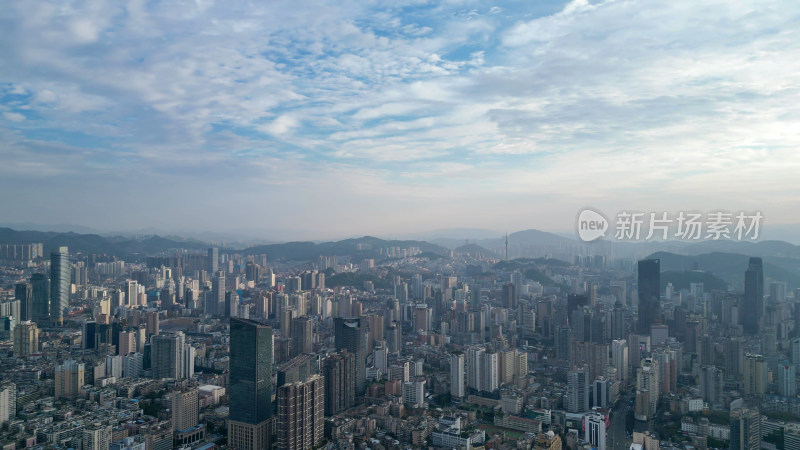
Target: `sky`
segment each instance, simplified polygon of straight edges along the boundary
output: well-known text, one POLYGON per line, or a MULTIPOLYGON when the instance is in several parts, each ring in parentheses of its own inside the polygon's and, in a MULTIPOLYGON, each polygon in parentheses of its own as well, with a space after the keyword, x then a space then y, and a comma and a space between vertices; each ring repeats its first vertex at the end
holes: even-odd
POLYGON ((766 226, 800 224, 800 2, 788 1, 605 0, 484 2, 472 1, 165 1, 0 1, 0 222, 69 223, 101 230, 248 231, 265 237, 318 238, 367 234, 386 235, 449 228, 572 230, 578 210, 587 206, 603 211, 761 210, 766 226))

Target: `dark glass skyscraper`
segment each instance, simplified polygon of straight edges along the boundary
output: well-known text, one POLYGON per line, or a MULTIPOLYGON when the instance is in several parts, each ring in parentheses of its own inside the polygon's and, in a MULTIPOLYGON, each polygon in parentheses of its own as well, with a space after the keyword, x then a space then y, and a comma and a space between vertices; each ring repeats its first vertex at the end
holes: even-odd
POLYGON ((230 419, 250 424, 257 424, 271 417, 272 413, 271 399, 272 393, 272 386, 271 382, 273 358, 272 339, 272 328, 252 320, 231 318, 230 330, 230 419))
POLYGON ((272 382, 273 348, 272 328, 255 321, 247 319, 230 318, 230 366, 229 399, 230 407, 228 427, 229 446, 235 450, 260 450, 271 446, 269 441, 271 425, 272 405, 271 400, 273 387, 272 382))
POLYGON ((742 321, 743 329, 746 334, 757 334, 759 331, 759 325, 764 312, 764 304, 763 300, 764 296, 763 269, 762 259, 758 257, 751 257, 748 268, 745 272, 744 307, 740 314, 742 321))
POLYGON ((638 323, 637 330, 640 335, 650 335, 652 323, 657 320, 660 313, 660 259, 647 259, 638 261, 638 294, 639 298, 638 311, 638 323))
POLYGON ((345 349, 355 355, 356 391, 356 395, 364 395, 366 386, 366 349, 365 336, 361 318, 335 318, 335 344, 336 350, 345 349))
POLYGON ((50 282, 46 275, 42 273, 34 273, 31 277, 31 293, 32 297, 31 301, 32 305, 32 310, 30 314, 30 320, 40 323, 43 320, 48 320, 50 316, 50 282))
POLYGON ((67 247, 59 247, 51 252, 50 301, 50 320, 55 324, 63 324, 64 312, 69 303, 70 287, 70 278, 71 266, 67 247))

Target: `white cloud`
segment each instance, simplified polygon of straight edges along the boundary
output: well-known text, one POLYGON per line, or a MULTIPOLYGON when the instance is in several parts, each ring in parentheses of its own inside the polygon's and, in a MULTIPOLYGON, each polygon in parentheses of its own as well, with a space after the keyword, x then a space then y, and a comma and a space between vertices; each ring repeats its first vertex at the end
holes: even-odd
POLYGON ((19 113, 13 112, 3 112, 3 117, 7 120, 14 122, 21 122, 25 120, 26 119, 24 115, 19 113))

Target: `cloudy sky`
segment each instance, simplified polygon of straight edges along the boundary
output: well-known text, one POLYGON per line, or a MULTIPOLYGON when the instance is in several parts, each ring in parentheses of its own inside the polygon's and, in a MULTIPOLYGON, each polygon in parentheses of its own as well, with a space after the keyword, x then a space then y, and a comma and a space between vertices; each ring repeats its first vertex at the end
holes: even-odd
POLYGON ((800 3, 793 1, 604 0, 488 2, 458 1, 217 2, 213 1, 0 1, 0 222, 73 223, 103 230, 256 230, 294 238, 392 234, 453 227, 570 230, 580 207, 590 206, 604 211, 761 210, 767 224, 800 224, 800 3))

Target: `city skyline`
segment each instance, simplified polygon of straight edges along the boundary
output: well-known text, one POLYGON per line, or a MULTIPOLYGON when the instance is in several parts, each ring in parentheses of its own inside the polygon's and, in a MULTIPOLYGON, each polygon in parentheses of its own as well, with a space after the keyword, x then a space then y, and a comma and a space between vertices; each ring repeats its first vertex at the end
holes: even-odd
POLYGON ((369 234, 393 234, 463 226, 492 229, 570 231, 578 209, 589 206, 605 211, 761 210, 771 225, 797 226, 800 217, 791 205, 798 188, 797 167, 798 94, 793 82, 800 51, 795 2, 778 2, 660 3, 571 1, 530 4, 447 3, 374 5, 314 3, 315 15, 283 4, 115 4, 57 6, 49 2, 9 3, 0 16, 0 140, 0 201, 14 206, 4 216, 5 222, 63 223, 117 230, 156 229, 200 231, 243 229, 298 231, 321 238, 369 234))

